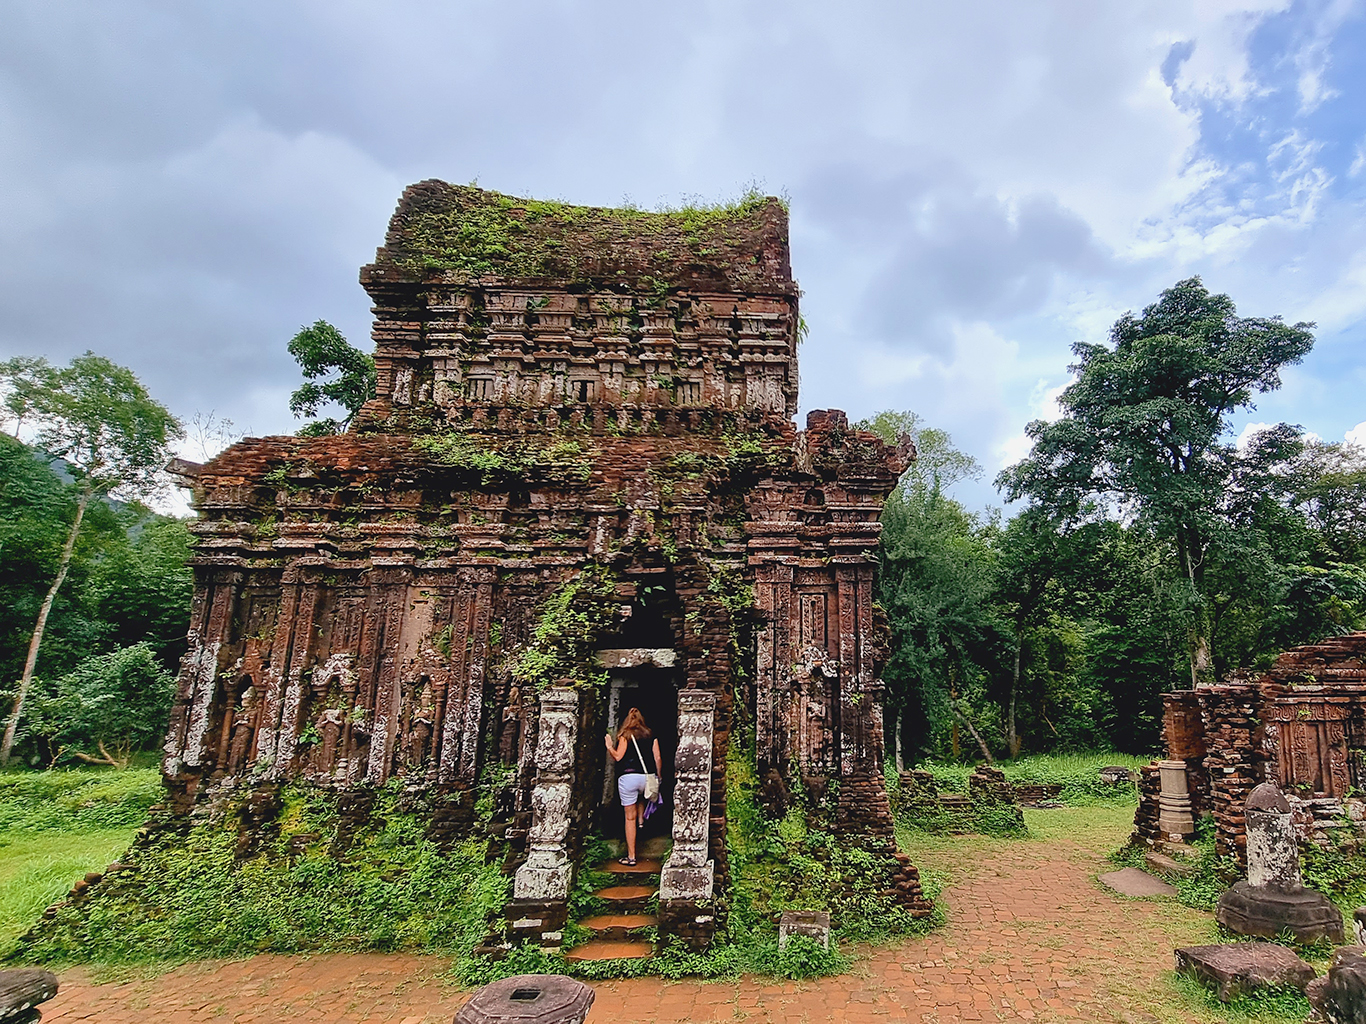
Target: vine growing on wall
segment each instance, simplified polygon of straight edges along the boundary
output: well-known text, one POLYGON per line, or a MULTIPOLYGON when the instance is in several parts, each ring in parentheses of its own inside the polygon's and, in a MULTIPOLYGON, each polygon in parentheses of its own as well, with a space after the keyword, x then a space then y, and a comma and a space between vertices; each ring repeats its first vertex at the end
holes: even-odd
POLYGON ((592 663, 592 647, 599 634, 614 621, 617 607, 616 594, 617 577, 609 568, 598 563, 589 563, 556 590, 546 602, 532 631, 530 643, 514 660, 512 674, 518 681, 541 690, 560 678, 571 678, 578 682, 598 686, 605 682, 607 675, 592 663))

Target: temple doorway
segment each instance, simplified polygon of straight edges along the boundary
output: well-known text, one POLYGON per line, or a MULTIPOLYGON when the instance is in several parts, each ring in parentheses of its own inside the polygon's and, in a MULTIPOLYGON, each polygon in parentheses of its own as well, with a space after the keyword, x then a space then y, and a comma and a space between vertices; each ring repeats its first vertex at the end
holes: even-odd
MULTIPOLYGON (((641 840, 672 833, 674 762, 677 745, 678 687, 674 665, 675 652, 671 649, 600 651, 600 660, 609 667, 610 681, 606 719, 608 730, 614 737, 631 707, 638 708, 661 745, 661 804, 639 828, 641 840)), ((616 785, 617 767, 604 750, 604 783, 598 818, 603 835, 609 838, 624 838, 624 816, 616 785)))

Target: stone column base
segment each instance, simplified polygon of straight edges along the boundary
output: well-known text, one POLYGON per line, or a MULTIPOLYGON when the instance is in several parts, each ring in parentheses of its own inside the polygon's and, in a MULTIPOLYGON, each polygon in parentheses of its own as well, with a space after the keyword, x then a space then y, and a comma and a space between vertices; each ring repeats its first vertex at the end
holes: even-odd
POLYGON ((658 913, 658 928, 661 939, 677 938, 692 952, 703 952, 711 946, 716 926, 714 906, 712 900, 693 900, 677 899, 668 901, 661 900, 658 913))
POLYGON ((508 923, 507 937, 512 944, 531 943, 551 948, 558 948, 561 944, 565 925, 567 921, 567 905, 562 901, 514 900, 507 905, 506 916, 508 923))

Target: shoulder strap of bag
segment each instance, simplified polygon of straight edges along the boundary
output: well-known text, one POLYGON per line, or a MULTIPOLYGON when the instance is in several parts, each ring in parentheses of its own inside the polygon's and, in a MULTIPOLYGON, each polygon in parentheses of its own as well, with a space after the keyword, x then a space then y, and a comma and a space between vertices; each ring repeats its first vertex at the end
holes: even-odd
POLYGON ((652 774, 647 772, 643 757, 635 737, 633 734, 631 741, 637 755, 641 768, 642 773, 647 774, 652 774))

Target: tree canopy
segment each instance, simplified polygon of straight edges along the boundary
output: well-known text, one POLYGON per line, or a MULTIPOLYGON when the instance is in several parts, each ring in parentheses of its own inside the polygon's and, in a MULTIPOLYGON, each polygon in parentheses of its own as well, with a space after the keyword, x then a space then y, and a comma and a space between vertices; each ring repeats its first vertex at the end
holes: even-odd
POLYGON ((1227 295, 1211 295, 1196 277, 1170 287, 1138 317, 1126 313, 1111 330, 1111 347, 1081 342, 1073 348, 1079 360, 1070 367, 1076 378, 1058 400, 1065 416, 1053 422, 1035 421, 1026 428, 1034 443, 1030 457, 999 475, 998 482, 1009 500, 1028 498, 1061 518, 1081 517, 1088 502, 1106 502, 1173 544, 1191 593, 1191 678, 1208 681, 1213 670, 1206 574, 1211 547, 1231 536, 1233 498, 1241 491, 1255 490, 1282 459, 1269 443, 1244 455, 1229 438, 1229 415, 1251 406, 1253 396, 1279 387, 1281 368, 1300 361, 1313 345, 1312 323, 1286 324, 1278 318, 1240 318, 1227 295))
POLYGON ((306 424, 299 432, 302 436, 321 436, 344 431, 367 401, 375 396, 377 376, 373 358, 350 344, 336 327, 323 320, 318 320, 312 326, 301 329, 288 344, 288 350, 298 363, 306 381, 290 395, 290 409, 297 418, 315 417, 324 406, 332 402, 346 411, 345 418, 323 417, 306 424))

